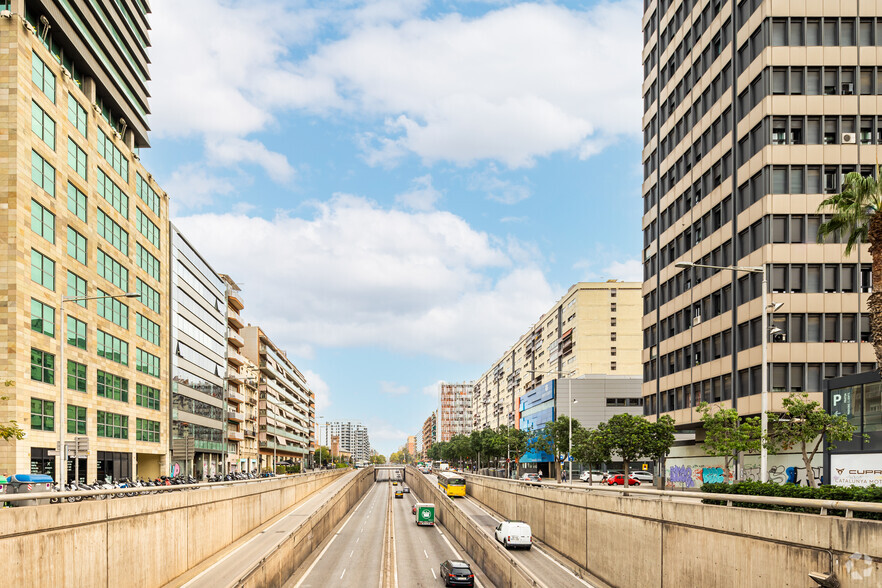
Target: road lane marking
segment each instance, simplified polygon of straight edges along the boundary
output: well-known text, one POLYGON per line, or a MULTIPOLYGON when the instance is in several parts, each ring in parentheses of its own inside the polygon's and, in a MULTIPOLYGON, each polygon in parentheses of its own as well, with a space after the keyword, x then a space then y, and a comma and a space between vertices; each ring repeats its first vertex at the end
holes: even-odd
POLYGON ((377 487, 374 487, 363 497, 355 509, 352 511, 338 531, 331 539, 319 555, 310 566, 294 587, 295 588, 299 588, 330 547, 339 534, 341 533, 348 523, 353 518, 355 514, 365 502, 366 497, 377 487))
POLYGON ((349 557, 351 558, 354 553, 354 549, 353 552, 352 550, 349 557))
POLYGON ((434 568, 430 568, 430 570, 433 576, 433 579, 437 579, 437 577, 434 571, 434 568))
POLYGON ((424 550, 424 552, 426 559, 428 559, 428 555, 426 550, 424 550))
POLYGON ((341 574, 340 579, 342 580, 345 574, 346 570, 346 568, 344 568, 343 572, 341 574))

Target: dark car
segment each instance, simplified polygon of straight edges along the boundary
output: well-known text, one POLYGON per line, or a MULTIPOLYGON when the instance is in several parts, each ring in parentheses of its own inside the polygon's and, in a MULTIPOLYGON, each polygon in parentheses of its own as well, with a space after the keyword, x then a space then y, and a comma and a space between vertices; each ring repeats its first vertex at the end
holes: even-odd
POLYGON ((394 496, 397 500, 399 498, 403 499, 403 492, 400 490, 396 490, 394 496))
POLYGON ((440 574, 445 583, 445 586, 474 586, 474 576, 468 563, 460 560, 446 560, 440 564, 440 574))

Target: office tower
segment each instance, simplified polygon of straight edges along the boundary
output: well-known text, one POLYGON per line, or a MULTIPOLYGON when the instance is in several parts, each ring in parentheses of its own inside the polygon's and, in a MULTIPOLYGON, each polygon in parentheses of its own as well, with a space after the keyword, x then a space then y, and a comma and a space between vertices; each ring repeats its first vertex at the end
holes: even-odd
POLYGON ((839 191, 846 172, 874 173, 881 137, 878 96, 882 93, 878 47, 882 42, 882 14, 877 2, 778 2, 770 0, 650 1, 644 3, 644 177, 643 392, 645 415, 670 414, 682 428, 698 422, 696 408, 701 401, 736 407, 742 415, 761 412, 763 338, 768 342, 770 409, 780 411, 782 399, 792 392, 807 392, 819 402, 823 379, 872 369, 875 361, 869 338, 867 300, 871 288, 870 259, 866 245, 847 258, 840 237, 817 243, 817 228, 824 218, 817 208, 825 197, 839 191), (761 305, 763 279, 762 267, 768 282, 769 307, 761 305), (768 312, 769 332, 762 332, 763 312, 768 312), (731 269, 686 267, 691 263, 731 269))

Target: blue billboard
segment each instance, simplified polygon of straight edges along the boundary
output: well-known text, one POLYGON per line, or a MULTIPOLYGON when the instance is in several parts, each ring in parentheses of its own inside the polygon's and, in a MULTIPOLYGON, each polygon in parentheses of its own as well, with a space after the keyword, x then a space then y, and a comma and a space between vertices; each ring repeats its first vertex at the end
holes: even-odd
MULTIPOLYGON (((553 422, 555 418, 555 400, 556 380, 552 380, 535 388, 522 396, 519 405, 520 410, 519 429, 526 431, 540 431, 547 422, 553 422)), ((548 452, 529 450, 519 458, 519 463, 554 462, 554 456, 548 452)), ((530 443, 536 438, 532 436, 530 443)))

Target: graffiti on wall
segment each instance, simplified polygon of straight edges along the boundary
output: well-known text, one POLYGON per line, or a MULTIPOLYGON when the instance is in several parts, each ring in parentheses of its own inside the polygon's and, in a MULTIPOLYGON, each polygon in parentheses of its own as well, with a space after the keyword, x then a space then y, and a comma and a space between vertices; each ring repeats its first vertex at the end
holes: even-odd
POLYGON ((673 465, 669 467, 667 487, 694 488, 706 483, 722 483, 731 481, 733 478, 733 474, 725 468, 717 466, 691 465, 673 465))
MULTIPOLYGON (((802 485, 807 485, 806 467, 792 466, 776 465, 768 468, 768 481, 784 484, 788 483, 802 485)), ((761 471, 759 465, 750 465, 745 467, 744 472, 744 477, 746 480, 759 481, 761 471)), ((812 469, 816 480, 823 484, 822 467, 813 467, 812 469)))

